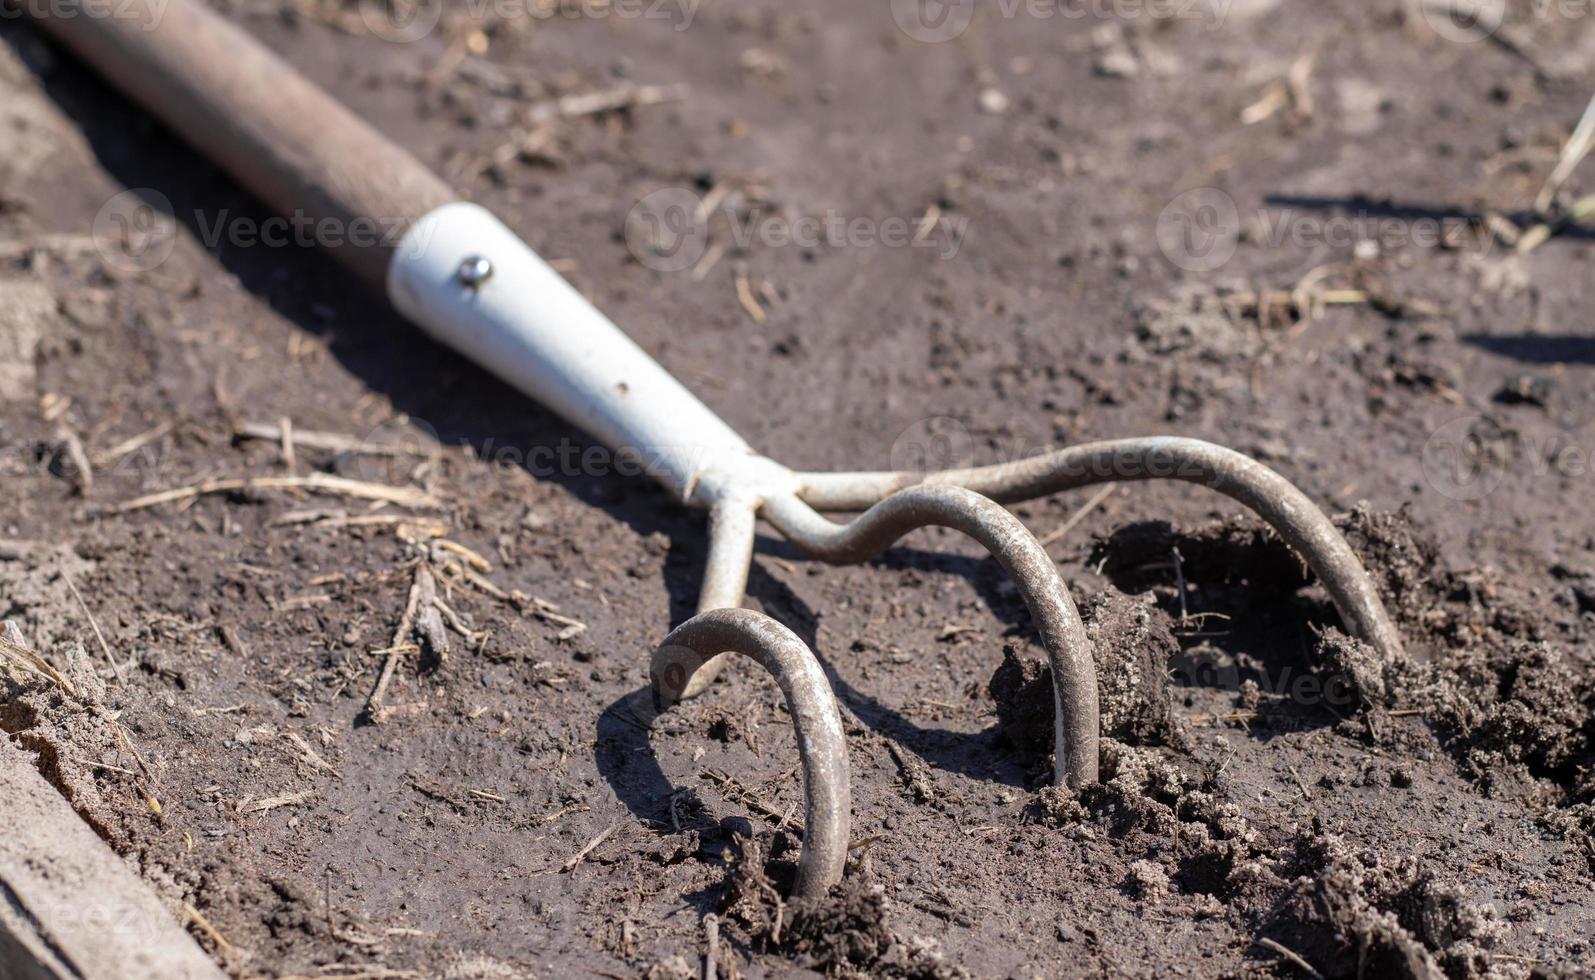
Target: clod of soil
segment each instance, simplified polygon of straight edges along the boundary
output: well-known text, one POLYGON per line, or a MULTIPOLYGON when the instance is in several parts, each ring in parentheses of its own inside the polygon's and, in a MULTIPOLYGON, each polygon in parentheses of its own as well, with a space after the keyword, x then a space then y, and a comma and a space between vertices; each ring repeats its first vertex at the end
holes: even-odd
MULTIPOLYGON (((1078 605, 1092 643, 1099 682, 1103 734, 1131 744, 1163 744, 1172 733, 1168 663, 1179 650, 1170 619, 1148 595, 1130 596, 1111 590, 1092 594, 1078 605)), ((1003 660, 991 677, 987 688, 996 706, 999 730, 1032 768, 1050 767, 1054 744, 1055 705, 1050 664, 1019 656, 1010 644, 1003 649, 1003 660)))
POLYGON ((824 897, 786 901, 775 880, 789 880, 795 872, 795 862, 769 859, 773 844, 790 853, 790 842, 773 834, 737 838, 739 853, 729 872, 720 907, 729 921, 740 927, 740 940, 787 957, 798 967, 840 977, 878 977, 905 980, 960 980, 971 976, 966 970, 946 962, 932 939, 898 936, 889 924, 891 902, 869 871, 858 866, 824 897))

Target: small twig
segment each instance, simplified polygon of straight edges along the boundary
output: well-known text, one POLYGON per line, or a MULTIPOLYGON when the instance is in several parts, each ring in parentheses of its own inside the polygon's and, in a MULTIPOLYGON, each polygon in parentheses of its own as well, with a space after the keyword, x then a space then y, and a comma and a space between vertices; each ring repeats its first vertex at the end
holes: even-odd
POLYGON ((1572 205, 1565 216, 1553 223, 1541 223, 1532 227, 1521 235, 1516 244, 1516 252, 1521 255, 1530 253, 1566 228, 1581 222, 1595 213, 1595 193, 1581 198, 1572 205))
POLYGON ((285 735, 286 740, 297 750, 299 758, 313 769, 323 770, 337 778, 342 778, 337 769, 330 764, 314 750, 312 746, 298 732, 290 732, 285 735))
MULTIPOLYGON (((532 607, 531 611, 532 615, 542 621, 563 627, 556 636, 561 641, 568 641, 586 631, 588 627, 585 623, 558 613, 558 606, 546 600, 535 597, 528 597, 518 592, 511 596, 506 597, 523 605, 529 603, 532 607)), ((467 570, 466 574, 468 579, 486 582, 467 570)))
POLYGON ((245 659, 249 658, 251 654, 248 646, 233 627, 222 623, 218 628, 218 632, 223 642, 231 653, 240 658, 245 659))
POLYGON ((1073 513, 1065 523, 1040 539, 1039 543, 1044 547, 1061 540, 1077 527, 1085 518, 1118 489, 1116 486, 1109 485, 1102 488, 1073 513))
POLYGON ((92 455, 91 460, 96 466, 104 467, 116 462, 127 455, 164 436, 176 426, 176 420, 169 420, 98 453, 92 455))
POLYGON ((74 758, 74 761, 91 768, 112 772, 119 774, 137 778, 138 774, 132 770, 122 767, 81 758, 74 758))
POLYGON ((1323 975, 1302 957, 1284 945, 1266 937, 1257 937, 1256 942, 1276 953, 1318 980, 1323 980, 1323 975))
POLYGON ((702 282, 725 254, 725 247, 723 243, 715 240, 709 247, 704 254, 690 272, 690 277, 693 282, 702 282))
POLYGON ((1564 147, 1556 165, 1544 184, 1535 201, 1535 210, 1543 214, 1550 208, 1562 186, 1571 174, 1595 146, 1595 98, 1593 96, 1582 117, 1564 147))
POLYGON ((0 626, 0 664, 7 663, 6 656, 13 662, 20 661, 20 666, 43 676, 74 698, 79 697, 76 688, 68 679, 29 647, 19 627, 12 620, 5 620, 0 626))
POLYGON ((280 444, 285 470, 292 475, 297 468, 297 462, 294 445, 293 425, 290 417, 283 416, 280 423, 280 444))
POLYGON ((684 100, 691 90, 685 84, 663 85, 638 85, 626 83, 604 91, 563 96, 559 98, 534 104, 526 112, 526 121, 534 126, 558 118, 571 118, 684 100))
POLYGON ((766 313, 759 304, 753 293, 747 272, 738 270, 735 277, 735 287, 738 300, 755 324, 762 325, 766 320, 766 313))
POLYGON ((437 658, 439 663, 446 662, 450 651, 447 630, 439 608, 442 604, 436 593, 436 582, 430 571, 424 564, 418 567, 416 581, 421 585, 415 616, 414 632, 425 644, 437 658))
POLYGON ((282 807, 300 804, 308 801, 318 795, 314 789, 303 792, 272 797, 260 800, 241 808, 241 812, 250 814, 265 812, 282 807))
POLYGON ((615 831, 619 825, 618 821, 611 824, 590 841, 579 851, 561 866, 560 873, 568 873, 572 871, 579 865, 615 831))
POLYGON ((216 944, 218 950, 224 953, 230 953, 234 947, 191 903, 184 902, 182 907, 191 922, 216 944))
POLYGON ((387 713, 383 702, 403 652, 417 648, 406 645, 405 641, 413 628, 424 590, 423 579, 431 582, 431 574, 424 564, 419 564, 416 569, 408 595, 406 606, 389 647, 385 652, 386 658, 377 682, 367 700, 364 713, 371 722, 380 723, 385 720, 387 713))
POLYGON ((410 509, 439 509, 443 503, 430 493, 414 488, 389 486, 344 478, 318 472, 303 477, 299 476, 214 479, 198 484, 148 494, 115 506, 111 512, 120 514, 210 494, 257 489, 298 489, 379 501, 410 509))
POLYGON ((72 467, 74 492, 80 497, 89 497, 94 483, 93 469, 89 457, 79 436, 69 425, 63 424, 57 427, 56 440, 72 467))
MULTIPOLYGON (((736 779, 728 774, 711 769, 705 769, 699 772, 700 778, 705 778, 731 791, 733 797, 759 814, 771 820, 777 829, 788 829, 802 837, 804 826, 793 818, 794 811, 784 812, 779 809, 736 779)), ((888 742, 888 748, 894 747, 888 742)))
MULTIPOLYGON (((519 600, 470 568, 456 565, 450 566, 457 569, 463 582, 474 587, 493 598, 518 604, 519 600)), ((541 600, 526 600, 536 602, 541 602, 541 600)))
POLYGON ((251 706, 247 703, 239 703, 234 705, 202 708, 194 710, 193 713, 196 717, 203 717, 209 715, 219 715, 232 713, 246 710, 251 706))
POLYGON ((1242 110, 1240 120, 1243 125, 1252 126, 1269 119, 1280 111, 1290 101, 1290 92, 1287 85, 1276 80, 1268 85, 1259 99, 1242 110))
POLYGON ((112 729, 122 746, 134 760, 142 776, 148 779, 152 778, 148 763, 135 746, 125 728, 116 715, 106 711, 99 706, 95 706, 95 710, 110 723, 112 729))
POLYGON ((268 423, 242 422, 235 426, 234 438, 286 443, 294 447, 360 455, 385 456, 424 456, 424 452, 399 446, 377 443, 342 434, 305 430, 293 427, 284 421, 285 425, 273 425, 268 423))
POLYGON ((1221 723, 1242 723, 1263 718, 1262 712, 1246 710, 1212 715, 1201 714, 1188 716, 1188 721, 1197 726, 1221 723))
POLYGON ((1182 626, 1190 619, 1187 604, 1187 584, 1183 572, 1183 560, 1179 550, 1177 547, 1171 549, 1180 605, 1180 625, 1182 626))
POLYGON ((60 574, 88 619, 97 641, 119 684, 125 686, 126 680, 114 654, 108 644, 94 615, 69 573, 62 567, 60 574))
POLYGON ((490 634, 486 631, 479 631, 471 629, 468 624, 464 622, 461 616, 440 597, 434 595, 432 602, 437 611, 441 613, 448 626, 453 629, 469 642, 474 644, 486 639, 490 634))
POLYGON ((1311 45, 1304 50, 1292 64, 1287 75, 1287 84, 1291 100, 1298 115, 1305 120, 1311 118, 1314 113, 1314 101, 1311 93, 1310 82, 1318 54, 1318 45, 1311 45))
POLYGON ((452 540, 440 539, 434 543, 435 547, 454 553, 462 557, 477 571, 484 573, 489 573, 493 570, 491 564, 477 552, 452 540))

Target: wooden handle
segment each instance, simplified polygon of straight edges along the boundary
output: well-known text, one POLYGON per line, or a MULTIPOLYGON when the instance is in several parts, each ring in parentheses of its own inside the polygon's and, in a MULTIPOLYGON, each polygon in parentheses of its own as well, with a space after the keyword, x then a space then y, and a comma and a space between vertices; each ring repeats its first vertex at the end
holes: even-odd
POLYGON ((124 5, 143 12, 121 16, 75 9, 52 15, 58 4, 33 5, 43 26, 133 99, 139 102, 281 215, 333 222, 341 242, 328 251, 381 289, 392 250, 406 229, 426 213, 458 198, 439 177, 241 30, 195 0, 170 0, 162 5, 124 5))

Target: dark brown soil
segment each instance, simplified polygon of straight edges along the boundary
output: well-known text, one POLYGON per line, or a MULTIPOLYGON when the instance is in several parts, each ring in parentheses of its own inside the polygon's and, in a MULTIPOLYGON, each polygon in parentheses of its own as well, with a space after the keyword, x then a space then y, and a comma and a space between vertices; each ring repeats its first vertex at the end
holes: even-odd
MULTIPOLYGON (((831 569, 761 537, 751 600, 812 643, 842 698, 853 763, 855 863, 830 901, 786 900, 800 795, 791 733, 772 684, 741 664, 702 699, 655 718, 647 690, 648 652, 693 610, 704 523, 651 485, 582 466, 579 433, 404 325, 320 252, 205 242, 206 226, 267 215, 214 169, 14 17, 0 18, 0 611, 77 686, 77 698, 25 674, 0 674, 0 720, 91 825, 151 881, 235 976, 701 976, 714 914, 719 974, 1529 977, 1595 975, 1595 493, 1595 350, 1589 230, 1575 227, 1520 259, 1489 230, 1492 214, 1518 224, 1590 94, 1595 20, 1515 5, 1501 43, 1444 41, 1407 2, 1235 0, 1221 26, 1132 15, 1039 18, 986 5, 958 40, 922 45, 898 32, 884 2, 705 3, 689 23, 606 14, 509 19, 466 4, 415 45, 365 37, 352 3, 243 0, 228 13, 513 226, 755 445, 795 467, 880 469, 931 446, 939 463, 998 460, 1068 442, 1164 431, 1213 439, 1265 459, 1336 515, 1387 595, 1410 655, 1392 664, 1340 633, 1333 609, 1291 555, 1227 501, 1186 487, 1142 485, 1112 495, 1052 547, 1097 639, 1109 723, 1102 784, 1073 795, 1049 788, 1047 677, 1022 603, 994 563, 951 534, 922 532, 867 567, 831 569), (657 272, 627 248, 627 212, 651 192, 727 188, 737 215, 958 218, 969 230, 956 257, 909 246, 743 244, 717 223, 723 256, 703 274, 657 272), (445 506, 365 523, 369 502, 271 491, 227 493, 120 514, 114 504, 209 478, 285 473, 278 444, 234 438, 237 424, 291 424, 416 451, 380 456, 299 447, 295 468, 430 490, 445 506), (1159 248, 1158 215, 1184 191, 1216 186, 1248 217, 1234 258, 1217 271, 1184 272, 1159 248), (101 208, 128 187, 159 190, 181 220, 174 254, 154 268, 128 272, 87 239, 101 208), (420 567, 472 636, 429 621, 422 656, 403 658, 379 725, 364 710, 420 567), (1463 241, 1370 248, 1275 239, 1267 225, 1344 220, 1461 222, 1463 241), (629 82, 691 85, 683 101, 531 124, 532 106, 629 82), (1309 45, 1318 52, 1300 100, 1244 125, 1309 45), (1322 266, 1319 287, 1363 292, 1306 320, 1289 293, 1322 266), (1452 486, 1434 456, 1456 443, 1489 483, 1452 486), (521 465, 562 446, 575 465, 521 465), (738 300, 744 274, 765 321, 738 300)), ((1017 508, 1038 535, 1060 527, 1089 497, 1085 491, 1017 508)))

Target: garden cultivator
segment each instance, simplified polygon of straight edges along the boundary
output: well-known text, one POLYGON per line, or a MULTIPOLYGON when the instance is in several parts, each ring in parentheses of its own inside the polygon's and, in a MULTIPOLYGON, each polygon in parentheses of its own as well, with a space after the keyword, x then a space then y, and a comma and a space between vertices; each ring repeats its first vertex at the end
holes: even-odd
POLYGON ((818 895, 841 878, 850 832, 849 764, 838 703, 813 652, 786 627, 742 607, 758 522, 764 521, 806 554, 831 563, 867 562, 915 528, 940 525, 980 542, 1014 579, 1051 661, 1056 707, 1056 781, 1086 785, 1098 779, 1098 689, 1091 645, 1056 565, 1033 535, 1002 504, 1115 481, 1175 480, 1207 486, 1255 510, 1304 559, 1330 593, 1348 629, 1391 658, 1402 643, 1356 555, 1317 507, 1288 481, 1246 456, 1199 440, 1163 437, 1101 442, 997 466, 930 473, 798 473, 760 454, 666 372, 488 211, 458 198, 438 177, 197 0, 171 0, 157 22, 86 15, 43 18, 47 28, 279 211, 357 226, 399 227, 401 233, 361 245, 354 236, 334 254, 385 291, 396 308, 431 335, 514 385, 606 445, 643 461, 650 475, 685 503, 708 512, 710 544, 697 615, 670 633, 653 657, 655 699, 666 706, 704 691, 730 652, 749 656, 772 674, 787 700, 801 753, 807 812, 796 893, 818 895), (834 523, 826 514, 857 513, 848 523, 834 523))

